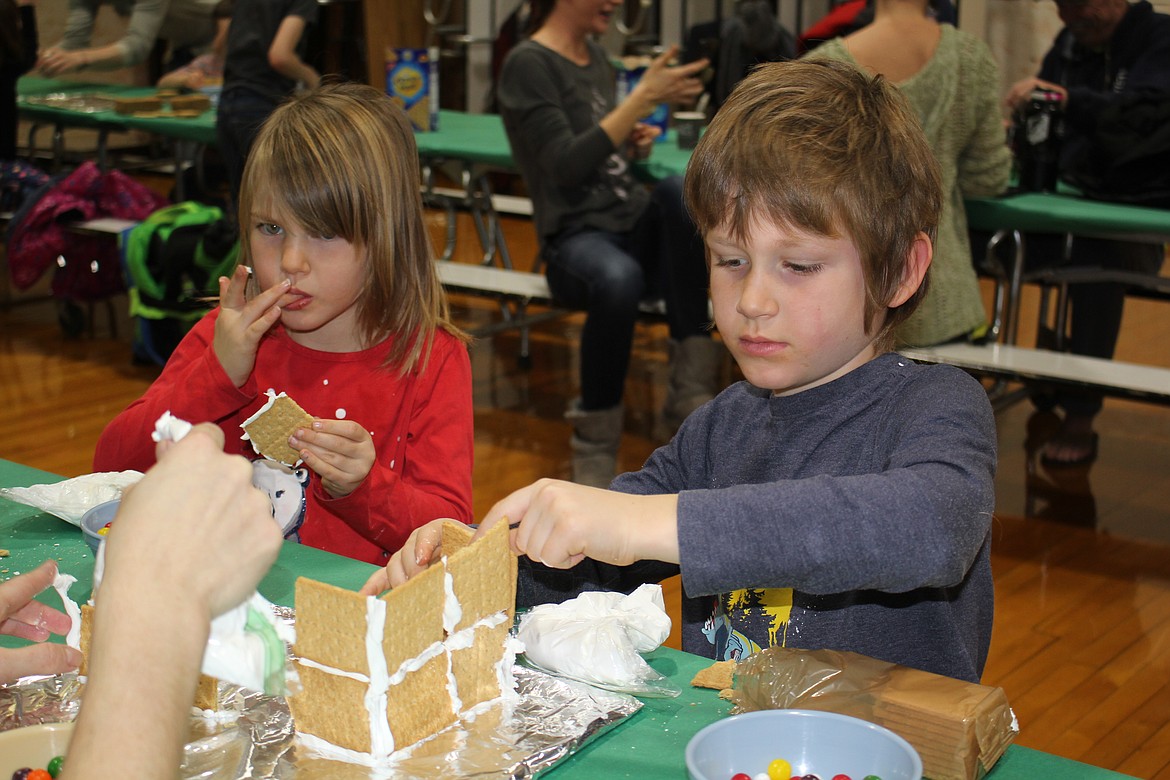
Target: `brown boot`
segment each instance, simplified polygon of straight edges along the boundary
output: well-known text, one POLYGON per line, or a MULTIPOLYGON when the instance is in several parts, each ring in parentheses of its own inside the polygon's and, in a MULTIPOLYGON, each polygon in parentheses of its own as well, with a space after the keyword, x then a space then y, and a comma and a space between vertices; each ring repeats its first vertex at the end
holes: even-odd
POLYGON ((672 436, 685 418, 697 408, 713 398, 719 391, 719 373, 726 353, 721 343, 705 336, 690 336, 680 342, 671 340, 669 344, 669 384, 662 415, 663 426, 667 437, 672 436))
POLYGON ((608 488, 616 473, 617 455, 621 439, 623 423, 623 408, 621 404, 603 410, 581 410, 580 399, 574 399, 565 415, 566 419, 573 424, 574 431, 571 437, 572 461, 572 481, 579 484, 602 488, 608 488))

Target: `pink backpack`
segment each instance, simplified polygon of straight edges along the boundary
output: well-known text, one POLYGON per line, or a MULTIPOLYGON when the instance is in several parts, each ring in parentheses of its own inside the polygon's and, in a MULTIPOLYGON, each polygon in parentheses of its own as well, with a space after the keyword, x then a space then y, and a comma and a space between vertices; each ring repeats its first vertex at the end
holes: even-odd
POLYGON ((102 299, 126 290, 117 242, 106 236, 87 236, 68 231, 68 224, 102 217, 141 220, 168 203, 166 199, 118 170, 101 171, 94 162, 88 161, 45 191, 40 198, 16 215, 9 231, 8 259, 12 284, 22 291, 36 283, 51 266, 56 268, 51 287, 56 298, 72 301, 90 301, 102 299))

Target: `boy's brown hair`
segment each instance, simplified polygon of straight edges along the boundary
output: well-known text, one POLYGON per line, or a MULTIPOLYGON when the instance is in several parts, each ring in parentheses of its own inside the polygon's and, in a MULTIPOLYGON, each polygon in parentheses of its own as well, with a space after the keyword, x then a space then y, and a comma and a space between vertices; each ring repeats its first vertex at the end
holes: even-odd
MULTIPOLYGON (((922 131, 916 113, 896 87, 879 76, 870 76, 848 64, 832 61, 792 61, 761 65, 743 79, 720 109, 697 146, 687 170, 684 191, 687 206, 702 235, 722 226, 739 240, 745 239, 754 218, 769 219, 780 226, 834 238, 849 237, 860 253, 868 293, 864 317, 867 329, 899 286, 915 237, 923 231, 934 241, 942 202, 941 177, 936 158, 922 131)), ((893 330, 909 316, 925 294, 928 276, 915 294, 888 313, 877 334, 878 352, 893 348, 893 330)))
POLYGON ((343 237, 366 255, 366 279, 357 306, 358 323, 367 346, 388 336, 394 339, 387 362, 404 375, 424 360, 437 327, 465 338, 449 321, 448 303, 436 270, 419 191, 419 160, 413 132, 404 112, 386 94, 364 84, 327 84, 289 100, 276 109, 262 127, 250 151, 243 176, 239 208, 241 231, 240 264, 252 265, 249 241, 253 209, 266 203, 282 206, 307 230, 316 235, 343 237))

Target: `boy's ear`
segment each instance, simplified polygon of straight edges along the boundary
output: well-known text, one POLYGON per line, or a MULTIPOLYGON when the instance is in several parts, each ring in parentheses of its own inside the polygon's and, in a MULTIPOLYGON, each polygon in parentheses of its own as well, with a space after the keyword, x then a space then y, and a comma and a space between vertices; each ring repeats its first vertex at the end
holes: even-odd
POLYGON ((933 253, 932 243, 925 232, 919 232, 913 242, 903 273, 903 278, 887 306, 893 308, 902 305, 918 290, 922 283, 932 259, 933 253))

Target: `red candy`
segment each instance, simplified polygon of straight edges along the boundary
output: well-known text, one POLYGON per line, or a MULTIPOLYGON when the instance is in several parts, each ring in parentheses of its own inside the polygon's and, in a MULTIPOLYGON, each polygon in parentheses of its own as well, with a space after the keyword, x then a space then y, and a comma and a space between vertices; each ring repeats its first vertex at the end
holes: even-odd
POLYGON ((731 780, 751 780, 751 776, 745 773, 737 773, 731 777, 731 780))
POLYGON ((852 780, 848 775, 842 774, 838 774, 833 777, 832 780, 852 780))

